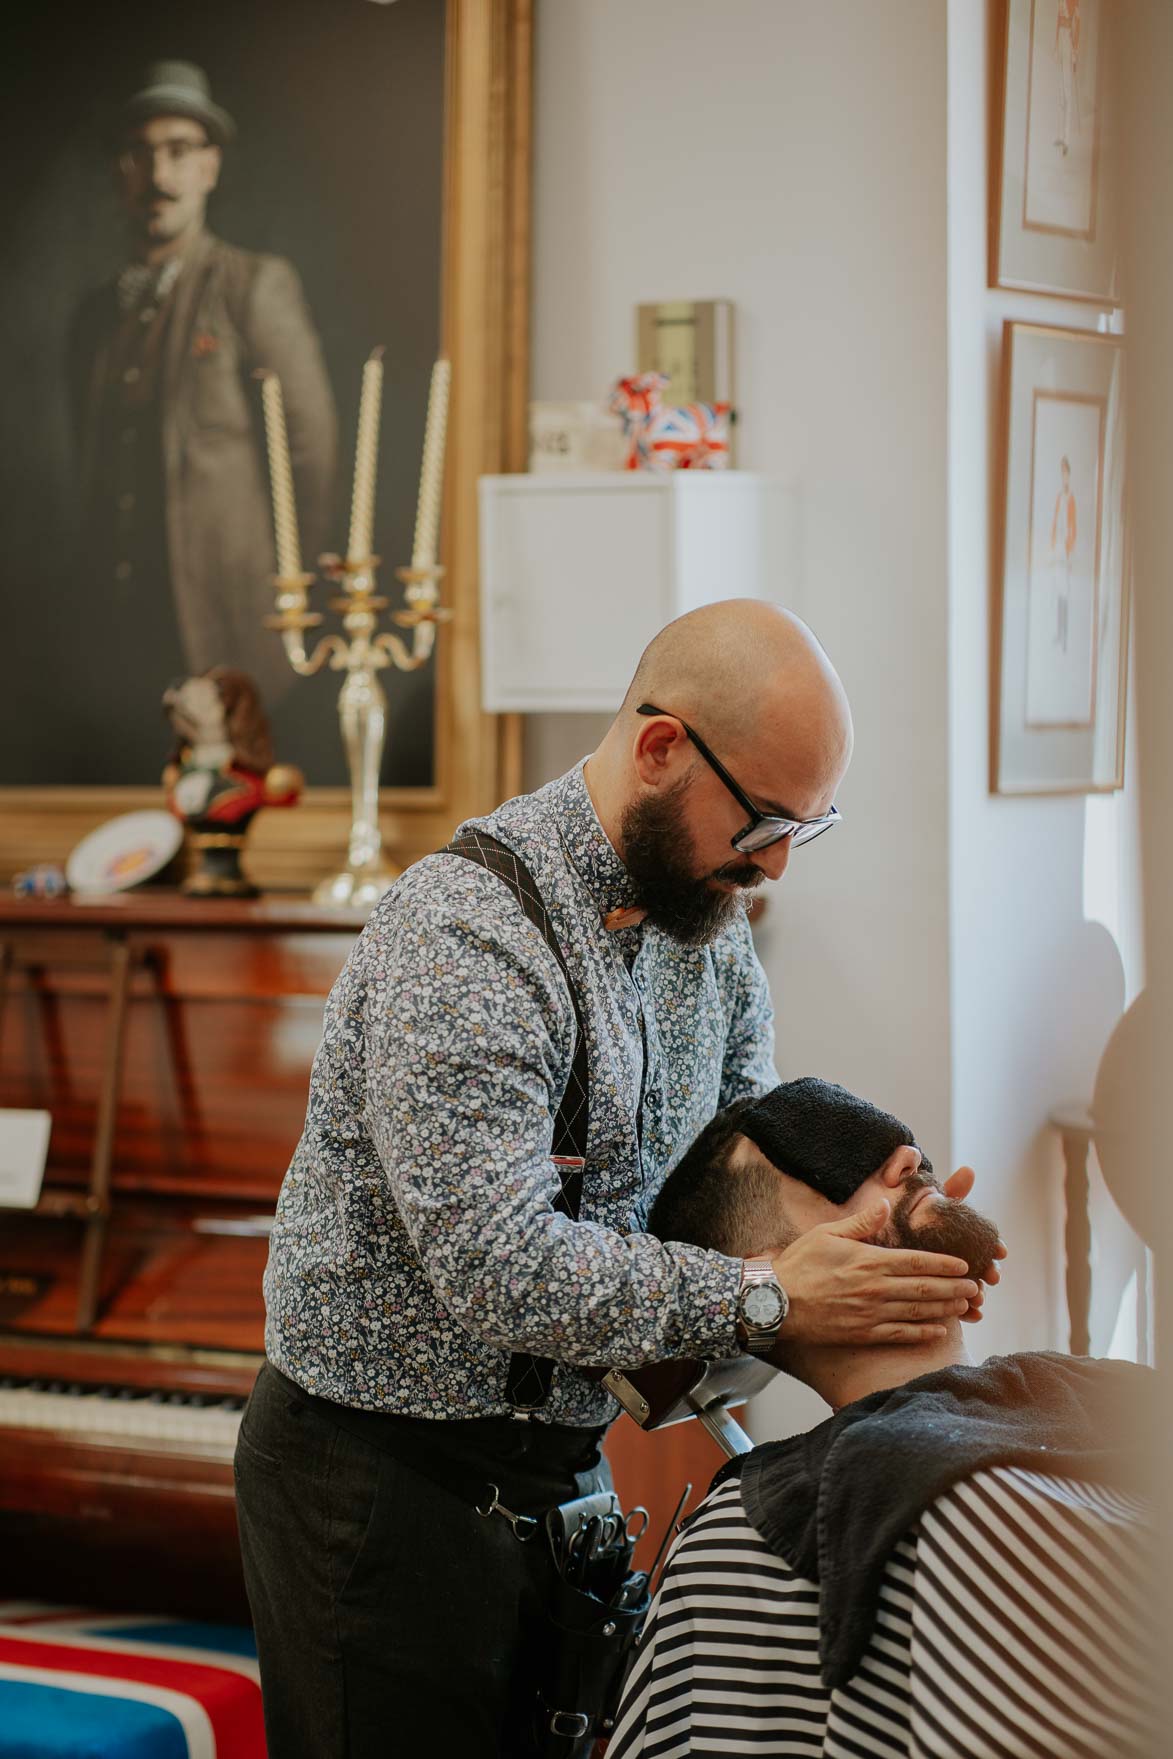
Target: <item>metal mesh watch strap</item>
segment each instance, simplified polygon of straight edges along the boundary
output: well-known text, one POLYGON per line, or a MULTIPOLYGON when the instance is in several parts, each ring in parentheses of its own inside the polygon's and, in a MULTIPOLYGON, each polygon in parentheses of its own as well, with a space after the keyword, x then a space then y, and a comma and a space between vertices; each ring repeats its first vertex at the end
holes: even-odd
MULTIPOLYGON (((553 1200, 555 1209, 576 1221, 579 1215, 589 1119, 589 1089, 586 1035, 578 994, 537 885, 519 857, 503 843, 484 832, 472 832, 453 840, 440 852, 459 855, 489 870, 510 889, 524 913, 541 933, 559 965, 567 985, 575 1019, 576 1038, 570 1075, 554 1120, 552 1158, 561 1186, 553 1200)), ((548 1402, 555 1362, 516 1352, 510 1360, 505 1393, 516 1411, 525 1412, 539 1410, 548 1402)))
POLYGON ((744 1260, 738 1303, 739 1324, 744 1334, 744 1348, 749 1354, 765 1356, 771 1352, 788 1310, 788 1299, 778 1280, 769 1258, 759 1257, 744 1260), (747 1298, 753 1290, 765 1285, 778 1293, 779 1309, 776 1321, 768 1326, 753 1320, 747 1310, 747 1298))

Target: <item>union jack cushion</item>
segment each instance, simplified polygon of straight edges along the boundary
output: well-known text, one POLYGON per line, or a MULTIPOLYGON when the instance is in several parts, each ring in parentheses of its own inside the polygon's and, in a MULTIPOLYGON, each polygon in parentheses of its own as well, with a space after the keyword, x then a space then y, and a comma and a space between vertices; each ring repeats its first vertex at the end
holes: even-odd
POLYGON ((246 1628, 133 1615, 115 1615, 22 1602, 0 1602, 0 1758, 84 1759, 265 1759, 260 1685, 253 1633, 246 1628))

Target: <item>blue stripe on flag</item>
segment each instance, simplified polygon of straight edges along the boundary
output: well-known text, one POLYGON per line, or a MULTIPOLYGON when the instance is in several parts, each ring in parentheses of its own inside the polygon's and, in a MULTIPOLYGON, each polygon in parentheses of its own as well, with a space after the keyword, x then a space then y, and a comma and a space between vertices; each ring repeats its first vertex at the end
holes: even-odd
POLYGON ((105 1630, 97 1624, 88 1632, 97 1639, 105 1635, 115 1639, 184 1647, 256 1659, 256 1638, 250 1627, 205 1623, 150 1623, 139 1626, 119 1625, 115 1628, 105 1630))
POLYGON ((188 1744, 182 1725, 169 1711, 147 1703, 18 1681, 0 1680, 0 1756, 4 1759, 188 1759, 188 1744))

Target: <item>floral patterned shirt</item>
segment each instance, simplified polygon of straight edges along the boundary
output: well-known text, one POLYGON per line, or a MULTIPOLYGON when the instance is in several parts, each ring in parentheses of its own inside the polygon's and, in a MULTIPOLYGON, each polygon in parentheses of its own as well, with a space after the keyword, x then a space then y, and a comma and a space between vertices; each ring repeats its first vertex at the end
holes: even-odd
POLYGON ((533 874, 577 987, 587 1032, 591 1112, 579 1222, 552 1209, 559 1181, 550 1159, 553 1121, 572 1066, 575 1026, 568 988, 551 950, 500 878, 458 855, 433 854, 407 870, 377 906, 331 993, 311 1079, 305 1129, 281 1188, 265 1280, 268 1358, 308 1390, 345 1405, 439 1419, 510 1413, 504 1390, 510 1354, 519 1350, 560 1363, 542 1419, 577 1425, 606 1424, 618 1409, 610 1395, 572 1366, 612 1361, 631 1366, 674 1356, 722 1357, 733 1353, 740 1261, 690 1246, 661 1243, 642 1230, 663 1177, 718 1107, 776 1085, 770 998, 744 917, 706 948, 686 949, 645 924, 607 931, 603 916, 637 902, 631 880, 595 815, 581 768, 465 827, 486 830, 513 849, 533 874))

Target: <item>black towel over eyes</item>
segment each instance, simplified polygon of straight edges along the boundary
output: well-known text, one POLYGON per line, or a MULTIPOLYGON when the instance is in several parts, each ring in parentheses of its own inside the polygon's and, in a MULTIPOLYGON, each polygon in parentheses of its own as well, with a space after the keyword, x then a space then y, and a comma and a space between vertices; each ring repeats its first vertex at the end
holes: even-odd
POLYGON ((846 1203, 864 1182, 901 1146, 914 1144, 914 1135, 903 1122, 838 1085, 811 1076, 783 1083, 744 1109, 738 1127, 781 1171, 815 1189, 836 1204, 846 1203))

